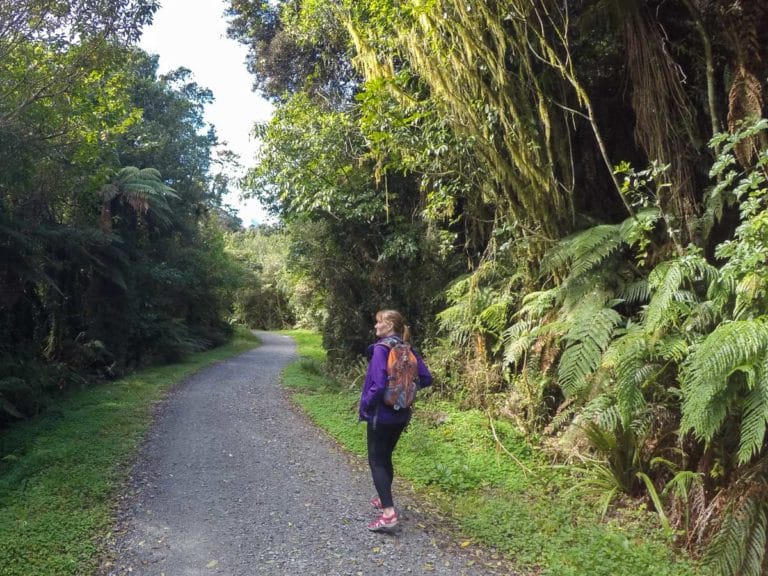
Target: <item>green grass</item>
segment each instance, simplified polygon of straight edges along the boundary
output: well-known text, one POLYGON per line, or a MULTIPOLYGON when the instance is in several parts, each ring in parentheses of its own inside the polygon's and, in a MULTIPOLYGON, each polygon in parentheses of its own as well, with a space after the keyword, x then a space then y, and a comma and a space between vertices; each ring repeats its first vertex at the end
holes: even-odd
POLYGON ((238 330, 235 338, 227 345, 192 357, 180 364, 150 369, 121 380, 87 388, 72 394, 43 416, 17 425, 0 433, 0 574, 8 576, 84 575, 95 571, 106 535, 111 524, 115 491, 124 479, 152 419, 153 407, 173 385, 205 366, 243 352, 258 345, 256 338, 247 330, 238 330))
MULTIPOLYGON (((574 481, 567 471, 548 466, 543 454, 532 447, 506 422, 494 422, 494 428, 503 448, 496 443, 487 415, 473 410, 460 410, 452 404, 423 393, 416 406, 415 417, 395 452, 396 474, 406 479, 440 514, 451 516, 465 537, 477 544, 495 548, 513 561, 520 573, 553 576, 614 576, 622 574, 657 576, 691 576, 705 573, 679 551, 673 550, 656 517, 644 510, 624 510, 609 520, 601 521, 598 502, 571 488, 574 481)), ((324 375, 321 369, 322 351, 320 338, 303 333, 298 341, 300 359, 284 372, 284 384, 293 390, 293 397, 315 422, 354 454, 365 455, 365 427, 357 422, 356 405, 360 392, 342 388, 324 375)))

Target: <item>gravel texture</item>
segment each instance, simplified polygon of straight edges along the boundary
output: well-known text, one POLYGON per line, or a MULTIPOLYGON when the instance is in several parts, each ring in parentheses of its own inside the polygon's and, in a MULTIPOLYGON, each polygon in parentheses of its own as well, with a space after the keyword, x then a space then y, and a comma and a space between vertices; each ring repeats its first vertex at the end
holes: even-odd
POLYGON ((368 502, 374 493, 366 462, 343 452, 290 403, 279 383, 280 370, 295 357, 295 347, 290 337, 260 332, 261 347, 199 372, 172 391, 159 410, 154 425, 123 494, 102 575, 325 575, 433 574, 460 575, 510 574, 496 565, 493 553, 469 546, 463 549, 432 515, 418 511, 411 496, 399 494, 396 478, 395 493, 401 513, 401 528, 393 534, 371 533, 365 525, 376 516, 368 502))

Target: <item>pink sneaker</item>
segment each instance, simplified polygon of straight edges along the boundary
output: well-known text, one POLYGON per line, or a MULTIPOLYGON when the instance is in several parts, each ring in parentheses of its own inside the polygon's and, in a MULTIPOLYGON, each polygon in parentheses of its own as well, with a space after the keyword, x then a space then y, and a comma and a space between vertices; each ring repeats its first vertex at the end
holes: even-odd
POLYGON ((387 531, 391 530, 396 527, 398 523, 398 519, 397 512, 393 512, 390 516, 381 515, 375 520, 367 525, 367 528, 372 531, 387 531))
POLYGON ((382 509, 382 503, 379 497, 375 497, 370 500, 370 505, 376 509, 382 509))

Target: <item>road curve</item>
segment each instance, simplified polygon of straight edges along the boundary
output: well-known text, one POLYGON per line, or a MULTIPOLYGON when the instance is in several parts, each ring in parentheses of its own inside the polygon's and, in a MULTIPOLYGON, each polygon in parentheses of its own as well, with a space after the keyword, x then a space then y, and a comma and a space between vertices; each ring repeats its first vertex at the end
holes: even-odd
POLYGON ((401 530, 394 535, 369 533, 364 526, 374 517, 368 503, 373 491, 365 463, 344 453, 289 402, 278 381, 282 368, 296 356, 293 341, 286 336, 260 332, 261 347, 198 372, 172 391, 160 409, 124 493, 110 547, 109 559, 100 572, 101 576, 146 575, 159 576, 238 575, 362 575, 431 574, 480 576, 495 573, 470 552, 444 543, 451 540, 425 530, 425 522, 413 511, 405 511, 401 530))

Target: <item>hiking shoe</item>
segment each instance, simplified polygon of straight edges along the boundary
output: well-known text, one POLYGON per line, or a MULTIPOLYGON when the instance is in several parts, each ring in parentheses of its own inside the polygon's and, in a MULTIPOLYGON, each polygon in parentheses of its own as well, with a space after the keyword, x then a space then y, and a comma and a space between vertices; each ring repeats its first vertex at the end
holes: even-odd
POLYGON ((372 522, 368 524, 367 528, 372 531, 387 531, 391 530, 397 526, 398 520, 397 513, 393 512, 391 516, 386 516, 382 515, 372 522))
POLYGON ((370 502, 371 506, 376 509, 381 509, 383 508, 382 503, 379 497, 375 497, 370 500, 370 502))

